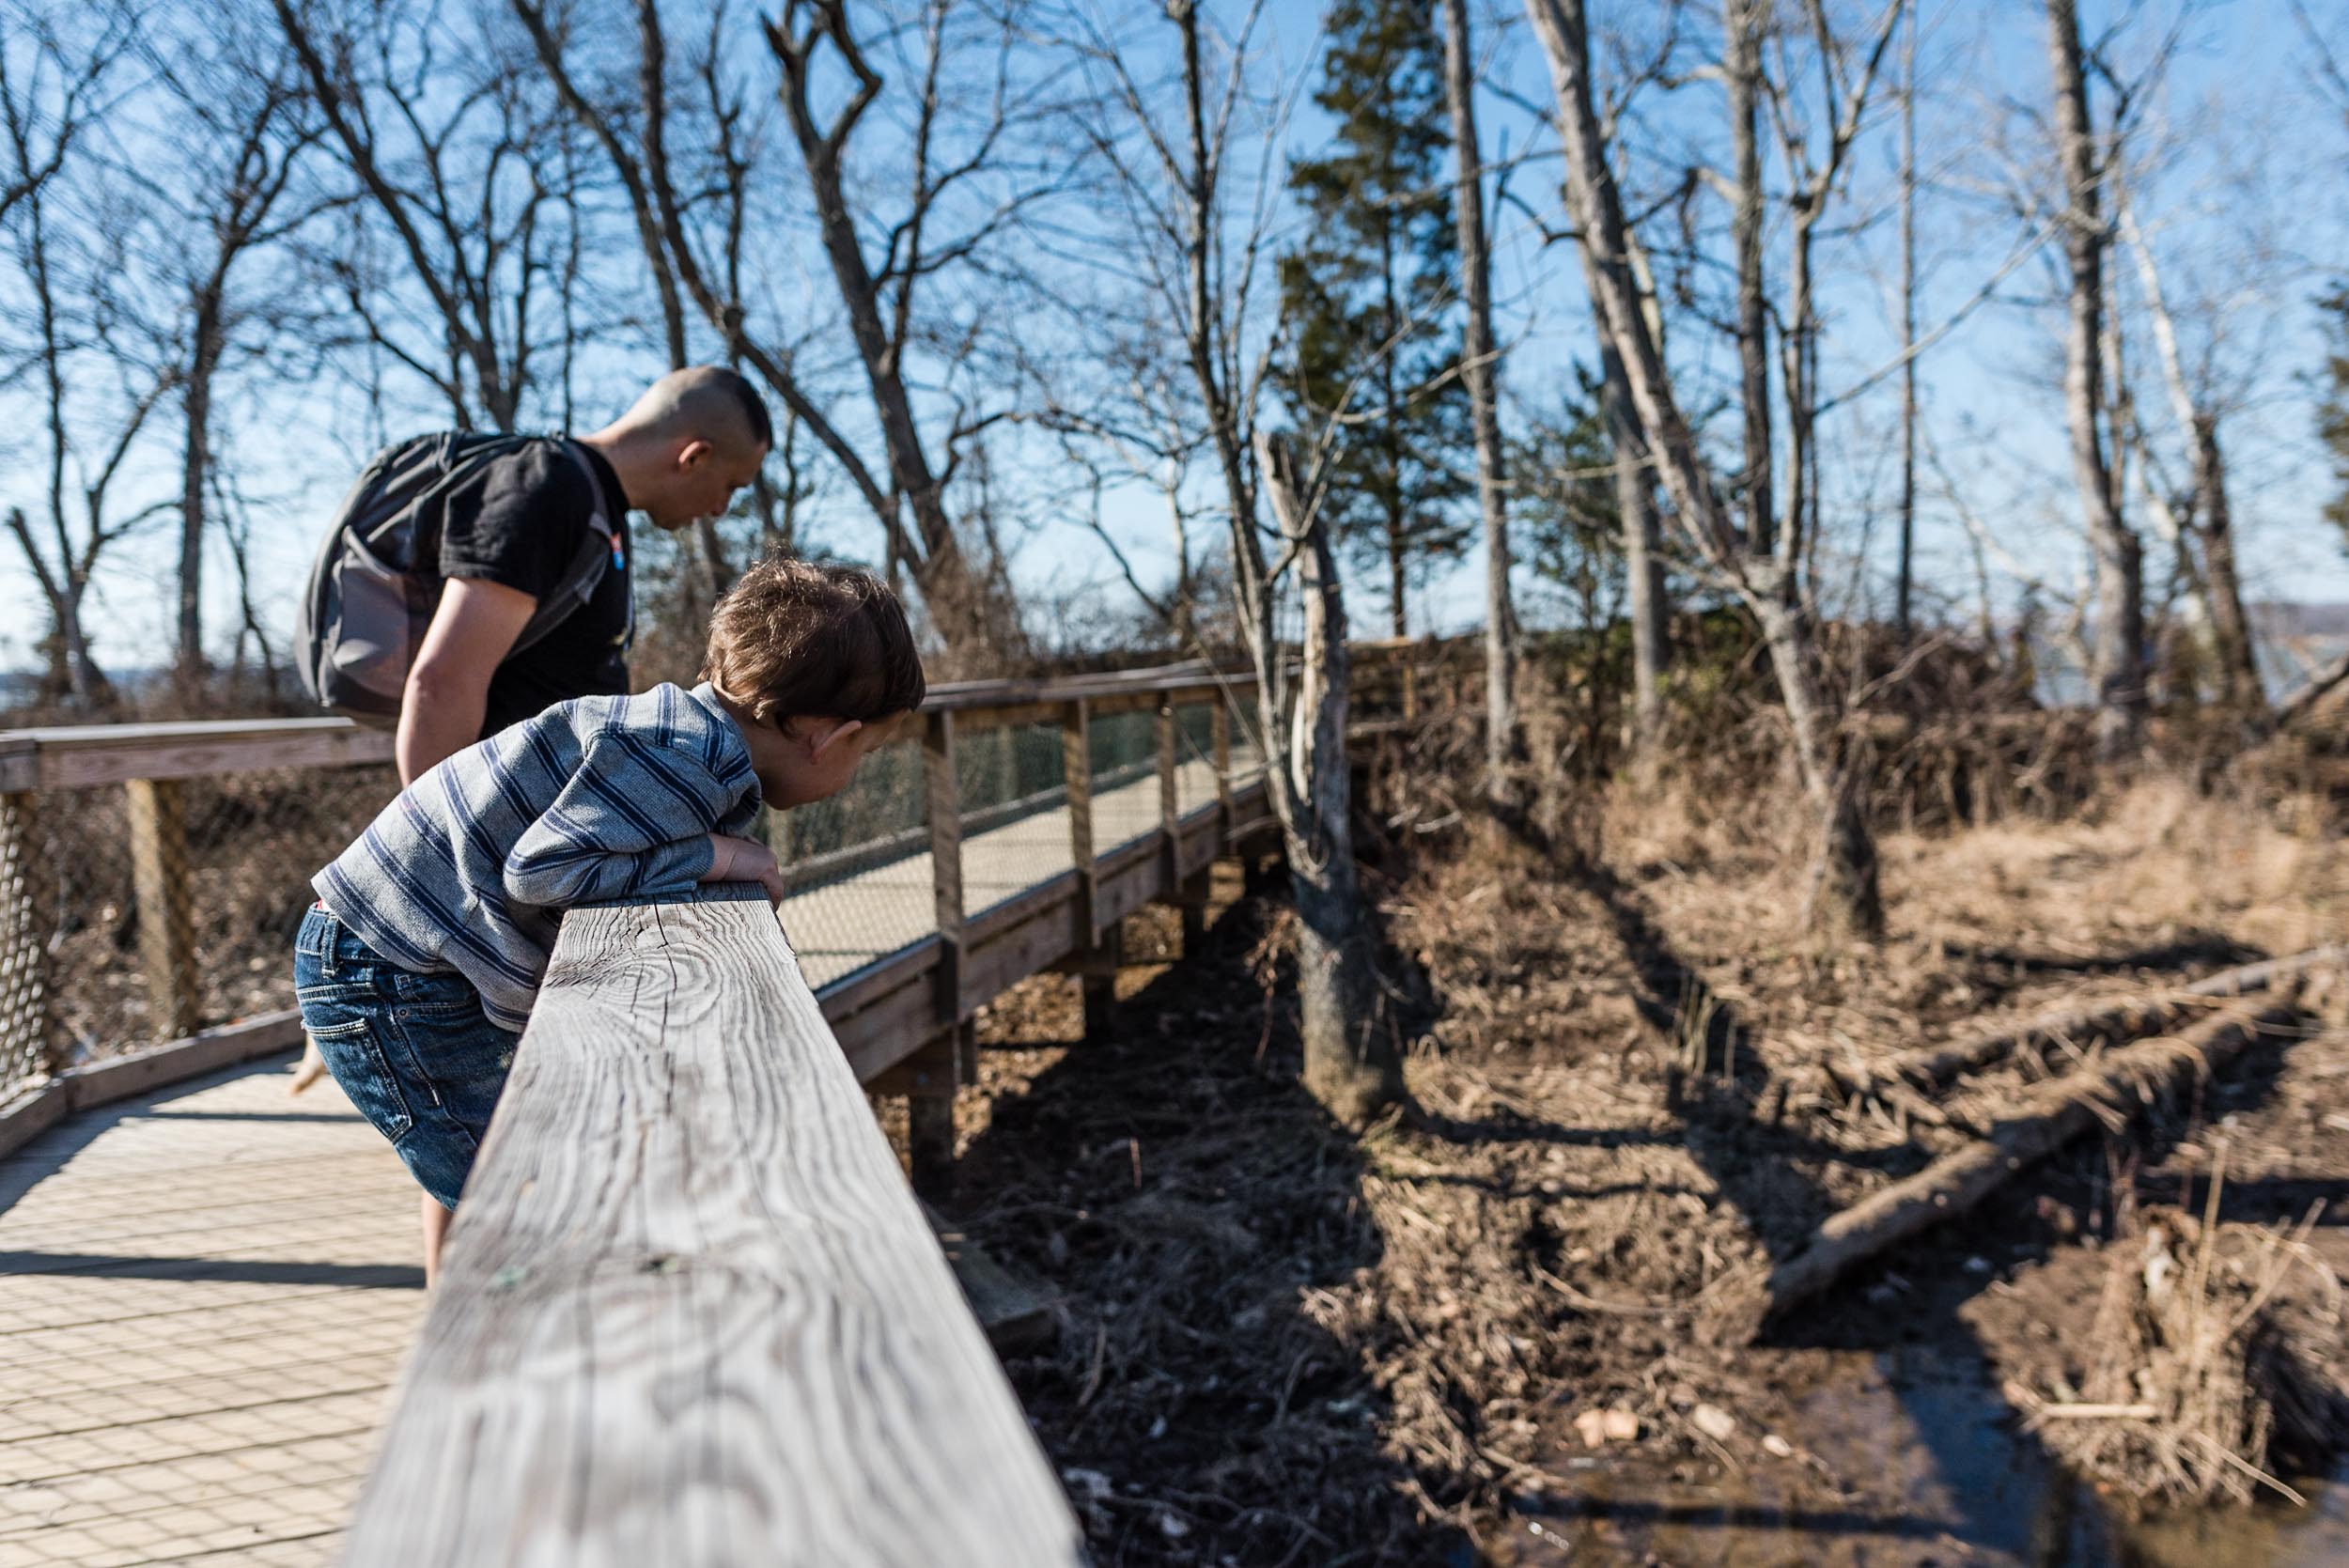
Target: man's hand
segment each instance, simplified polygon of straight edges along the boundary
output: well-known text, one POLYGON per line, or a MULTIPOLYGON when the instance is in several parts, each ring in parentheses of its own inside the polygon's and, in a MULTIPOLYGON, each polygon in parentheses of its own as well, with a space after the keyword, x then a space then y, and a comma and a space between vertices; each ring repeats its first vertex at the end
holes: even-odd
POLYGON ((537 600, 521 591, 482 579, 449 579, 406 683, 396 743, 396 758, 403 785, 480 737, 491 676, 531 618, 537 600))
POLYGON ((701 882, 756 881, 765 889, 771 906, 781 904, 786 891, 780 866, 770 849, 755 841, 722 834, 710 834, 713 855, 711 866, 700 878, 701 882))

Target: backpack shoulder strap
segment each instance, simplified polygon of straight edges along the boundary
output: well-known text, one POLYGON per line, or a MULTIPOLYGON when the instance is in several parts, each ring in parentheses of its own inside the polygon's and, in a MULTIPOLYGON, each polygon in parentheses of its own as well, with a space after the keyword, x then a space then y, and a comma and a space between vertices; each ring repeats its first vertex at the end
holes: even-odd
POLYGON ((605 516, 603 490, 593 468, 575 442, 566 437, 552 439, 586 482, 593 502, 581 545, 556 585, 544 596, 506 657, 510 658, 542 640, 590 600, 612 562, 616 537, 615 525, 605 516))

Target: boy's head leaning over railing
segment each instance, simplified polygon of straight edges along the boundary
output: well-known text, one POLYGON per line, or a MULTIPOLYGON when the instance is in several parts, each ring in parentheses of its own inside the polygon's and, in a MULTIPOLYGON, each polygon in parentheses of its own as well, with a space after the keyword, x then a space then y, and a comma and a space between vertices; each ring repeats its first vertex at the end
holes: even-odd
POLYGON ((784 809, 825 799, 844 788, 863 758, 896 737, 900 722, 923 702, 926 682, 900 601, 883 582, 860 568, 770 557, 750 567, 716 605, 702 675, 742 729, 768 806, 784 809))

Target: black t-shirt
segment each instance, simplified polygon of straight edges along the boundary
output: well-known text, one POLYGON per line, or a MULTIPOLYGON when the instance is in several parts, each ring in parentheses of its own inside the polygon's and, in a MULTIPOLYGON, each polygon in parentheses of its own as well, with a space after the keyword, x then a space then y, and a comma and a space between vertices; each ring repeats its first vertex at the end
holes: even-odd
POLYGON ((626 654, 632 631, 631 591, 626 499, 616 474, 599 452, 574 444, 595 476, 595 490, 561 442, 543 439, 510 457, 495 460, 447 500, 439 561, 443 577, 488 580, 542 598, 560 585, 582 545, 592 513, 599 509, 612 529, 614 559, 588 601, 531 646, 506 658, 491 677, 482 734, 485 737, 562 701, 583 696, 628 692, 626 654))

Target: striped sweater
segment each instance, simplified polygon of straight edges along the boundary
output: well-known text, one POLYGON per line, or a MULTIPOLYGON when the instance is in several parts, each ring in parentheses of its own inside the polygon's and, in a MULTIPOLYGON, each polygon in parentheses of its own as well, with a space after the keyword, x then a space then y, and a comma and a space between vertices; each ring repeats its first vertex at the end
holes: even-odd
POLYGON ((711 864, 710 832, 743 835, 752 826, 762 800, 745 740, 707 683, 689 691, 667 683, 641 695, 588 697, 560 704, 450 757, 417 779, 312 884, 327 908, 387 961, 421 972, 457 970, 479 990, 487 1017, 506 1030, 521 1030, 548 965, 562 909, 577 905, 689 893, 711 864))

